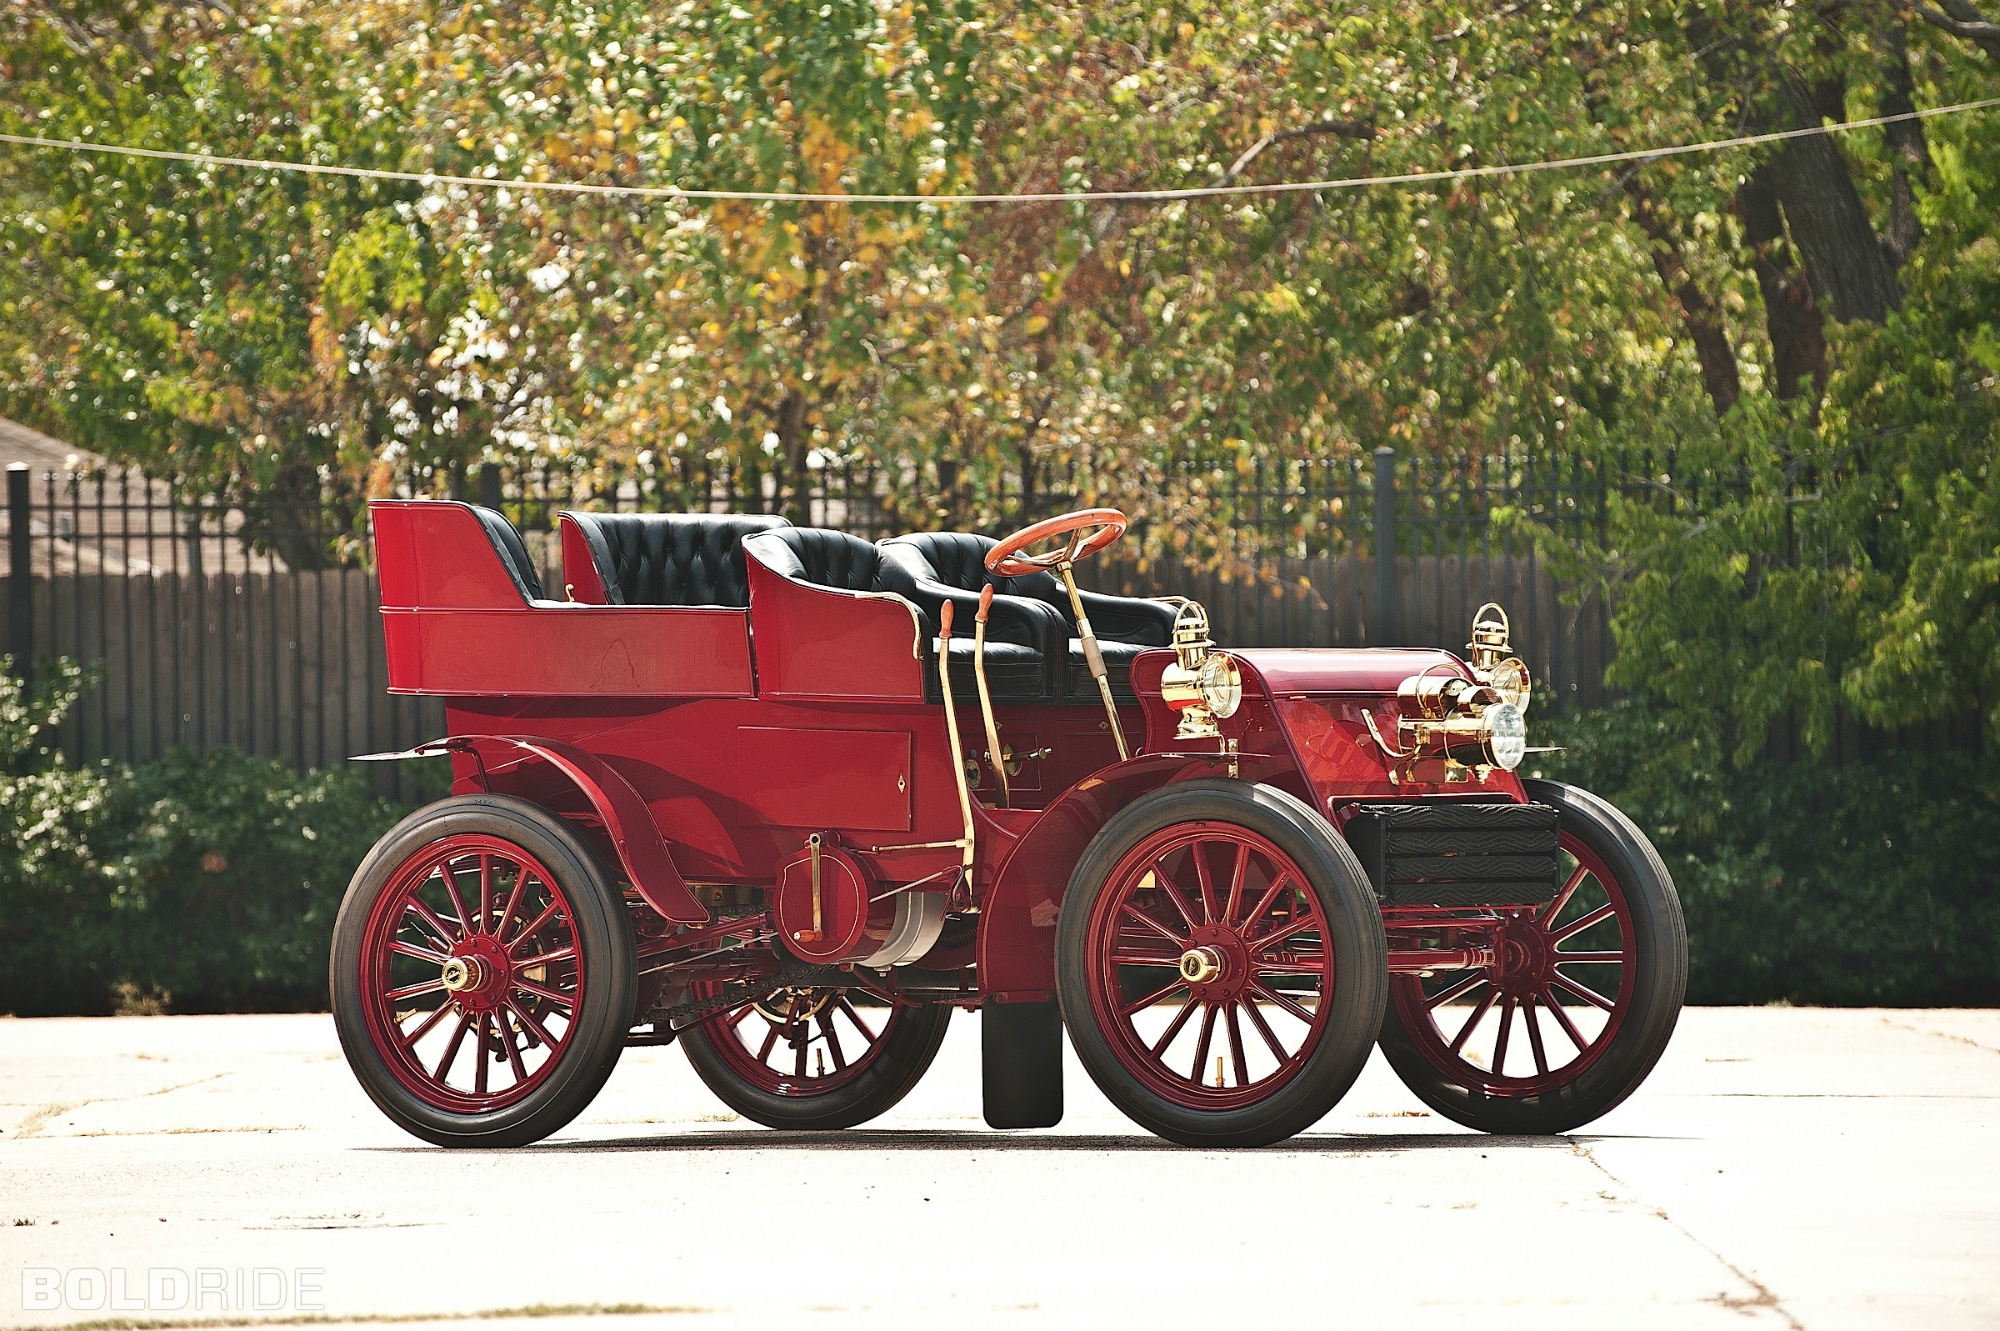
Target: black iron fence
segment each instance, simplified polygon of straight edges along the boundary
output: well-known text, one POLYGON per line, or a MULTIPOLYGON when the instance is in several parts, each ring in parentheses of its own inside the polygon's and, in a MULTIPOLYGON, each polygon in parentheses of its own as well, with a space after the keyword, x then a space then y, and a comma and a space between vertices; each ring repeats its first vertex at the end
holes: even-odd
MULTIPOLYGON (((1191 593, 1208 605, 1219 641, 1244 646, 1462 645, 1473 610, 1489 599, 1507 606, 1546 698, 1556 706, 1600 704, 1611 647, 1606 608, 1593 597, 1568 605, 1528 528, 1577 537, 1603 530, 1610 494, 1646 490, 1651 459, 1609 477, 1580 458, 1494 457, 1457 462, 1378 452, 1350 458, 1186 460, 1155 476, 1098 476, 1082 465, 1043 474, 1034 492, 972 497, 941 482, 936 469, 894 471, 862 464, 819 467, 805 492, 788 504, 769 480, 708 477, 691 493, 681 477, 649 467, 485 468, 404 479, 397 493, 461 496, 502 509, 521 528, 549 586, 561 586, 555 516, 563 509, 792 509, 795 519, 876 538, 919 525, 999 529, 1075 507, 1114 502, 1137 515, 1129 538, 1085 571, 1093 585, 1130 594, 1191 593)), ((361 500, 188 498, 185 488, 132 471, 8 474, 9 651, 20 669, 58 654, 97 668, 99 681, 59 735, 72 760, 154 758, 175 744, 204 749, 227 744, 309 769, 365 752, 407 747, 443 729, 437 700, 387 696, 378 597, 361 500)))

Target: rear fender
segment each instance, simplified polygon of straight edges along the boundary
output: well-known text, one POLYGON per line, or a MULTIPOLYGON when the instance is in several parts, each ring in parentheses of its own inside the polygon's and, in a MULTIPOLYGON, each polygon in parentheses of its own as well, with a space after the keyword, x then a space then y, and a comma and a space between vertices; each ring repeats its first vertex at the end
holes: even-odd
POLYGON ((1057 920, 1071 873, 1095 834, 1121 809, 1144 794, 1177 781, 1223 775, 1223 760, 1176 754, 1143 755, 1105 769, 1075 785, 1050 804, 1011 851, 982 900, 978 948, 978 972, 982 994, 1000 1002, 1046 1002, 1055 999, 1054 952, 1057 920))
POLYGON ((680 925, 705 925, 711 915, 694 897, 672 859, 648 807, 628 781, 600 757, 572 744, 538 737, 479 735, 455 736, 421 745, 407 754, 380 757, 402 757, 443 751, 472 757, 482 783, 491 788, 494 779, 530 760, 545 762, 575 786, 601 820, 626 876, 642 897, 662 918, 680 925))

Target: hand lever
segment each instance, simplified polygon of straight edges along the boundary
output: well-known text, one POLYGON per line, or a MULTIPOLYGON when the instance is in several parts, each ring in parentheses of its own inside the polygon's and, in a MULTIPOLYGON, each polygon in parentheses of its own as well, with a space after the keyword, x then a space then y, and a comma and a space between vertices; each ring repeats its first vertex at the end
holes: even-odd
POLYGON ((974 665, 975 679, 989 748, 987 756, 989 765, 994 774, 998 808, 1010 808, 1011 793, 983 660, 983 650, 994 590, 990 583, 982 589, 977 615, 974 648, 974 665))

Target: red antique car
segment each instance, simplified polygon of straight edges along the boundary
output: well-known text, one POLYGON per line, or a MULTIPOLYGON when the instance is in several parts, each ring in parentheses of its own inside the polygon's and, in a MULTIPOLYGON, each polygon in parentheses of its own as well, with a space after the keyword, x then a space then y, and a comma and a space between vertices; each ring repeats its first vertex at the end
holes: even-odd
POLYGON ((738 1114, 778 1128, 848 1128, 890 1109, 927 1070, 957 1007, 981 1012, 985 1119, 996 1128, 1047 1127, 1062 1117, 1062 1033, 1103 1092, 1138 1124, 1179 1143, 1246 1147, 1283 1140, 1321 1119, 1349 1088, 1376 1042, 1413 1092, 1440 1114, 1493 1133, 1563 1132, 1602 1115, 1635 1090, 1665 1048, 1684 996, 1685 928, 1669 874, 1641 832, 1602 799, 1566 785, 1518 778, 1530 685, 1497 606, 1477 615, 1466 658, 1435 650, 1217 650, 1199 604, 1080 593, 1071 569, 1125 530, 1116 510, 1072 512, 1006 538, 930 532, 871 542, 762 516, 563 513, 561 600, 547 595, 519 535, 500 513, 450 501, 373 505, 391 689, 444 697, 449 735, 413 751, 450 753, 456 792, 393 828, 357 870, 338 918, 330 966, 333 1010, 351 1067, 381 1109, 415 1136, 446 1145, 521 1145, 558 1130, 590 1103, 627 1045, 680 1042, 701 1078, 738 1114))

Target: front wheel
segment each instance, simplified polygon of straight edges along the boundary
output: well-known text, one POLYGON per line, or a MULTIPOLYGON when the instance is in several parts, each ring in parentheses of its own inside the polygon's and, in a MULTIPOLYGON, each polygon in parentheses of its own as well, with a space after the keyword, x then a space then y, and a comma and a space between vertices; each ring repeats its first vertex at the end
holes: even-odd
POLYGON ((336 920, 330 963, 331 1003, 342 1048, 363 1089, 394 1122, 420 1138, 446 1146, 515 1146, 540 1139, 574 1119, 602 1087, 621 1053, 635 1002, 635 946, 629 909, 595 852, 556 816, 512 796, 475 795, 445 800, 409 816, 378 843, 356 872, 336 920))
POLYGON ((1673 1032, 1684 997, 1687 972, 1687 937, 1679 901, 1663 862, 1641 832, 1614 807, 1593 794, 1555 782, 1527 781, 1529 797, 1558 809, 1563 885, 1549 905, 1512 914, 1498 927, 1498 964, 1483 970, 1394 976, 1380 1047, 1404 1083, 1434 1110, 1466 1126, 1493 1133, 1539 1135, 1569 1131, 1607 1113, 1631 1094, 1655 1066, 1673 1032))
POLYGON ((1094 838, 1072 874, 1057 927, 1057 981, 1064 1020, 1080 1060, 1101 1090, 1133 1120, 1158 1135, 1186 1145, 1244 1147, 1271 1144, 1300 1132, 1326 1114, 1351 1085, 1365 1063, 1383 1015, 1387 955, 1380 918, 1365 876, 1350 850, 1310 808, 1278 789, 1236 781, 1189 781, 1152 792, 1121 811, 1094 838))

